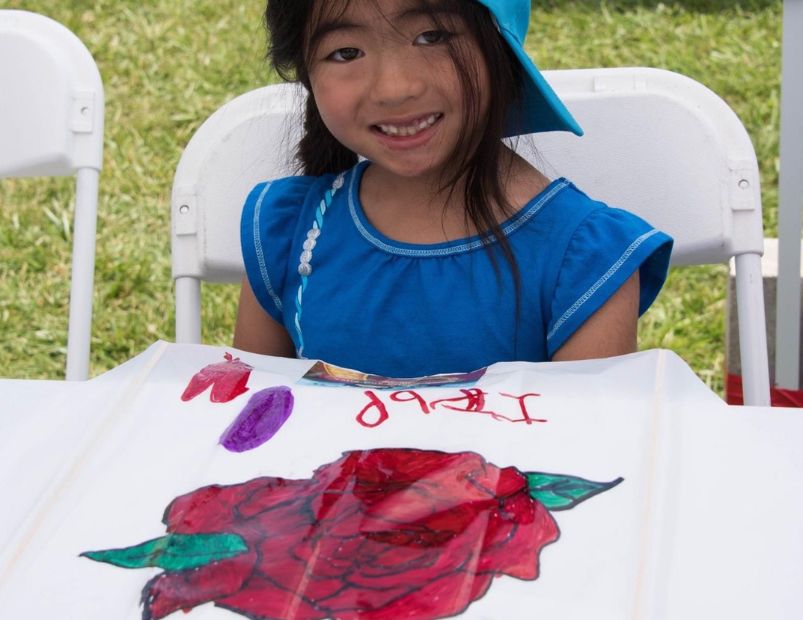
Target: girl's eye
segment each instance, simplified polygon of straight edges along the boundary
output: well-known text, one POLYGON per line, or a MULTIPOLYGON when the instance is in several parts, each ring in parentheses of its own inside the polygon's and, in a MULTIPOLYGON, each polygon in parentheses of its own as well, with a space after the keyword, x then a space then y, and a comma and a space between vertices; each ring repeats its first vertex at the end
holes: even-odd
POLYGON ((451 34, 442 30, 432 30, 430 31, 426 31, 418 35, 415 40, 414 43, 418 45, 434 45, 444 43, 450 39, 451 34))
POLYGON ((339 62, 348 62, 356 59, 362 56, 362 51, 357 48, 346 47, 338 49, 331 53, 327 58, 327 59, 339 62))

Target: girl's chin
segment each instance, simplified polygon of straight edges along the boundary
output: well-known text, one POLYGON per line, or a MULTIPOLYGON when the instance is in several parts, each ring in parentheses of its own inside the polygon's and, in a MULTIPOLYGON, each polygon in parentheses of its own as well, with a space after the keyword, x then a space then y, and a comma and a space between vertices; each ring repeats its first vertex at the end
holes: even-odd
POLYGON ((423 162, 409 162, 405 163, 397 161, 383 161, 384 158, 379 158, 371 160, 372 176, 378 179, 395 180, 402 180, 410 182, 423 181, 428 181, 434 178, 440 179, 445 171, 444 165, 435 163, 431 161, 423 162))

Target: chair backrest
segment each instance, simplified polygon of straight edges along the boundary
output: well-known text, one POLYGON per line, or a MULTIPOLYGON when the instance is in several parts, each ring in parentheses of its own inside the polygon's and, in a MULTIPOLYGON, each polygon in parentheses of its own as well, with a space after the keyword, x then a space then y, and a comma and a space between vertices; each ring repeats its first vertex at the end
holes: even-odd
MULTIPOLYGON (((737 289, 741 290, 739 308, 742 363, 745 375, 745 403, 769 403, 765 324, 759 265, 763 239, 759 176, 755 153, 745 129, 729 106, 710 90, 690 78, 663 70, 642 68, 547 71, 545 75, 587 133, 582 138, 566 133, 540 134, 514 141, 517 150, 546 172, 571 178, 579 187, 596 198, 638 214, 674 237, 673 265, 715 263, 737 256, 737 289)), ((173 192, 173 273, 177 286, 177 341, 200 342, 200 296, 197 279, 220 282, 240 280, 243 270, 239 246, 239 214, 247 194, 257 182, 293 173, 288 166, 297 137, 304 94, 295 85, 272 85, 245 94, 224 105, 201 126, 188 145, 176 171, 173 192)))
POLYGON ((102 163, 104 108, 104 94, 99 71, 89 51, 73 33, 60 24, 44 16, 20 10, 0 10, 0 153, 0 177, 76 175, 76 202, 73 241, 73 252, 67 363, 67 379, 88 378, 90 341, 98 178, 102 163))

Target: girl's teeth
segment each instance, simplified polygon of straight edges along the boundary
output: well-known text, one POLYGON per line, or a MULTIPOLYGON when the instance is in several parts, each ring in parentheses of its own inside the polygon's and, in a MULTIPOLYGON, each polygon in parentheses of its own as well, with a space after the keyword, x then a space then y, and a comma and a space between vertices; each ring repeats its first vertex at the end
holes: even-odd
POLYGON ((379 125, 379 129, 384 133, 388 135, 394 136, 398 135, 403 136, 411 136, 433 125, 438 118, 438 115, 433 114, 425 119, 407 126, 385 125, 379 125))

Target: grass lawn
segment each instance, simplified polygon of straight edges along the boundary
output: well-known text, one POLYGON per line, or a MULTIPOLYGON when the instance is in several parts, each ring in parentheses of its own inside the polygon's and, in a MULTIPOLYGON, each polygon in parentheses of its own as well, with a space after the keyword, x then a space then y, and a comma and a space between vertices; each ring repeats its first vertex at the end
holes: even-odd
MULTIPOLYGON (((106 94, 105 166, 101 176, 91 374, 103 372, 134 356, 157 338, 173 340, 173 293, 170 273, 169 200, 173 172, 183 148, 198 125, 219 106, 240 93, 274 80, 263 61, 265 47, 260 2, 236 0, 0 0, 0 6, 44 13, 68 26, 85 42, 101 68, 106 94)), ((747 127, 758 153, 762 176, 766 234, 775 235, 777 218, 777 169, 781 22, 782 0, 698 0, 657 2, 653 0, 540 0, 536 2, 528 46, 542 68, 651 65, 685 73, 715 90, 735 109, 747 127)), ((72 210, 71 179, 0 180, 0 366, 0 377, 55 378, 62 376, 65 356, 72 210)), ((721 392, 724 362, 726 266, 675 269, 658 301, 640 323, 640 347, 667 347, 678 352, 712 388, 721 392)), ((229 344, 237 302, 235 288, 207 286, 204 291, 204 342, 229 344)))

